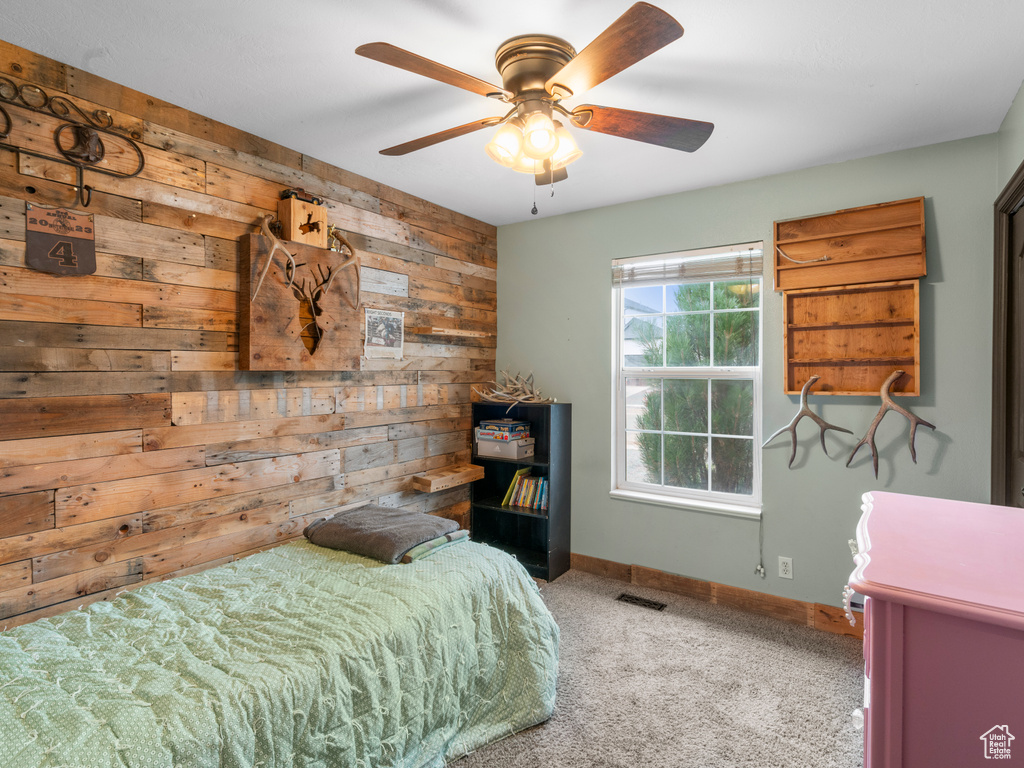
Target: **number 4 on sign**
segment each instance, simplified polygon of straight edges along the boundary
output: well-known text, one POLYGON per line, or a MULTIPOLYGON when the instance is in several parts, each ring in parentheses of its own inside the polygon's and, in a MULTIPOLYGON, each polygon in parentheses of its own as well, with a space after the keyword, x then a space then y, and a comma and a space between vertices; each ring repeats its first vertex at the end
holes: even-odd
POLYGON ((63 240, 56 243, 47 254, 49 258, 56 260, 61 267, 78 267, 78 262, 74 252, 73 245, 70 241, 63 240))

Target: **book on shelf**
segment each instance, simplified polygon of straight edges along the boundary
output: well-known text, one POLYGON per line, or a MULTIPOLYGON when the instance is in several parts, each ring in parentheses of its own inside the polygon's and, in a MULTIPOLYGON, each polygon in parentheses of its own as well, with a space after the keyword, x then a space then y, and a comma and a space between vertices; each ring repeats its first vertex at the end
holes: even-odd
POLYGON ((510 484, 502 502, 502 506, 506 506, 510 505, 513 496, 522 477, 531 471, 528 467, 517 470, 510 484))
POLYGON ((542 511, 547 510, 547 498, 549 482, 547 477, 536 477, 526 474, 529 470, 525 469, 518 471, 511 484, 503 502, 503 506, 517 507, 522 509, 542 511))

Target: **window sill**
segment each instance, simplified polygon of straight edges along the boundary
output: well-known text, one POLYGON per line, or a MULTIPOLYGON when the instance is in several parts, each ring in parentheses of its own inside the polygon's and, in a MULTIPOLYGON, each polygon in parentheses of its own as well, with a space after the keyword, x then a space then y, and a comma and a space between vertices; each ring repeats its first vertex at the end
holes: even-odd
POLYGON ((751 506, 710 501, 706 501, 620 489, 614 489, 609 492, 611 497, 627 501, 684 509, 713 514, 751 519, 759 519, 761 515, 761 506, 751 506))

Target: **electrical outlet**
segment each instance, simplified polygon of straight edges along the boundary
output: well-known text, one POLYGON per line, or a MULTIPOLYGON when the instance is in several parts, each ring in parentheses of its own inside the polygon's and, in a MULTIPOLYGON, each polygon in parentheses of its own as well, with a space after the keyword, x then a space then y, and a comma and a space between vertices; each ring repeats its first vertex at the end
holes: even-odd
POLYGON ((779 556, 778 561, 778 572, 780 578, 793 579, 793 562, 791 557, 787 557, 779 556))

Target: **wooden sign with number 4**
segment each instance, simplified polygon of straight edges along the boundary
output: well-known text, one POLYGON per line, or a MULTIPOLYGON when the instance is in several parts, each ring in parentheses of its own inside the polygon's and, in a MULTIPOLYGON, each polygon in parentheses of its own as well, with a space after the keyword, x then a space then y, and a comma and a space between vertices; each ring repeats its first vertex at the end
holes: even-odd
POLYGON ((96 272, 94 216, 56 208, 48 208, 26 203, 26 263, 28 267, 40 271, 61 275, 84 275, 96 272))

